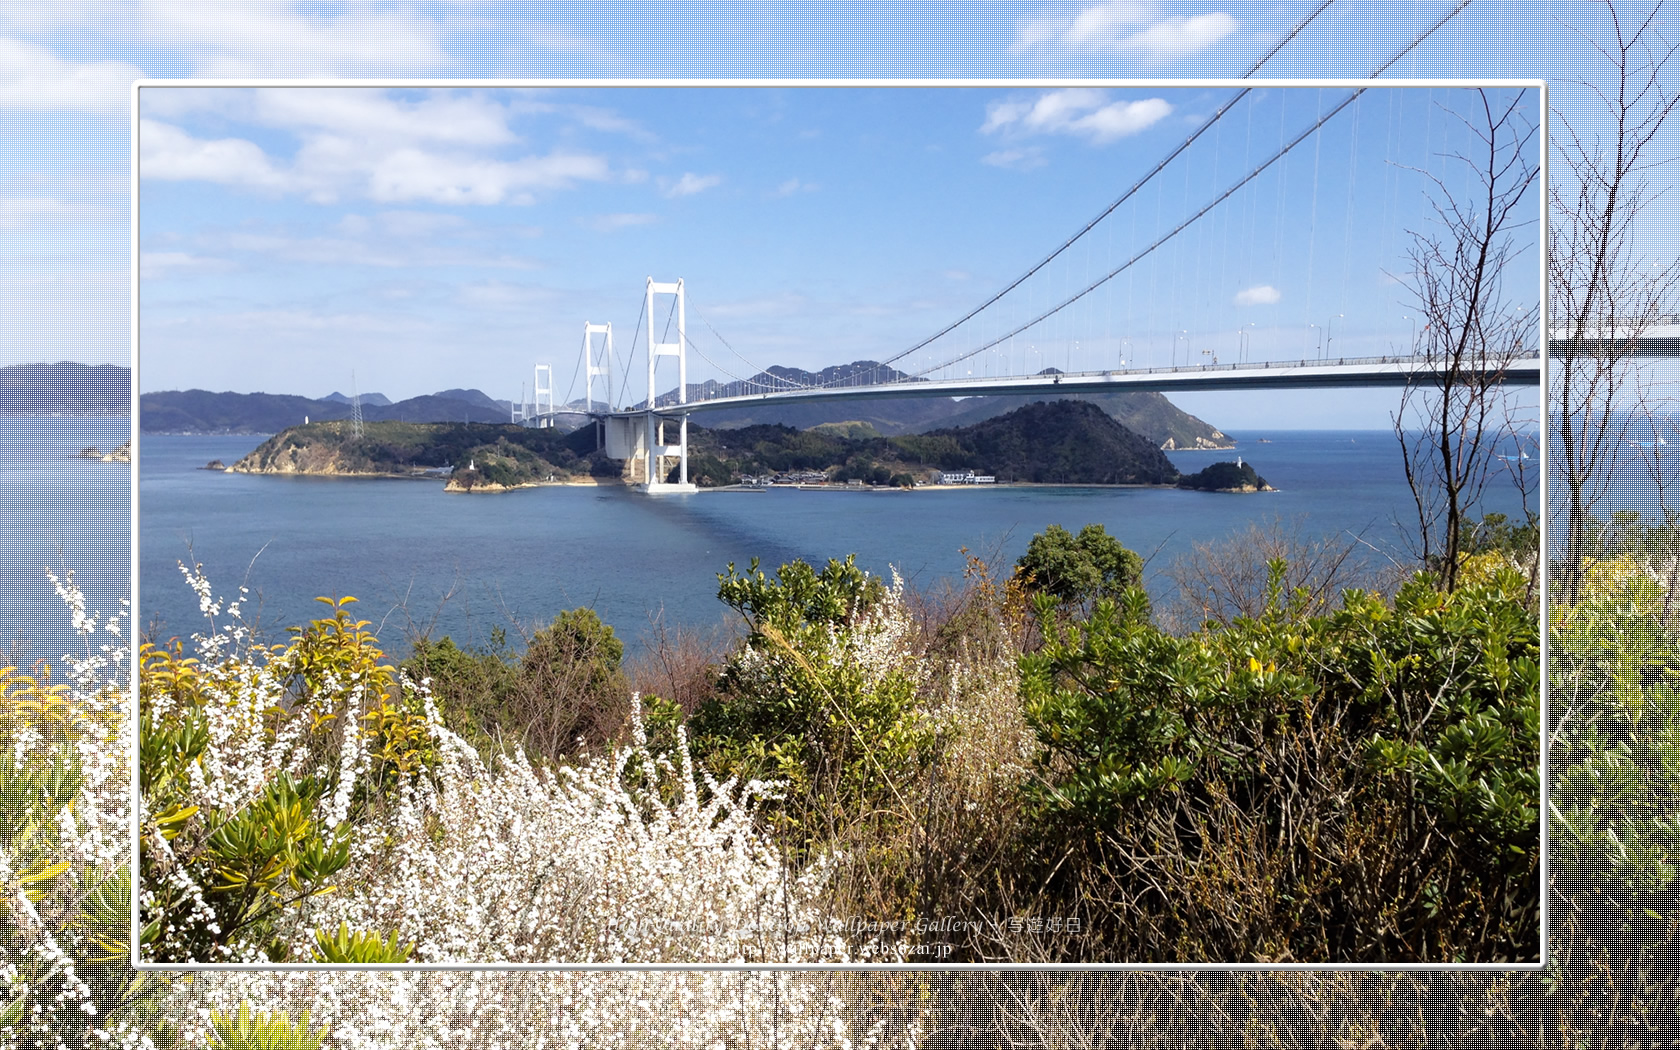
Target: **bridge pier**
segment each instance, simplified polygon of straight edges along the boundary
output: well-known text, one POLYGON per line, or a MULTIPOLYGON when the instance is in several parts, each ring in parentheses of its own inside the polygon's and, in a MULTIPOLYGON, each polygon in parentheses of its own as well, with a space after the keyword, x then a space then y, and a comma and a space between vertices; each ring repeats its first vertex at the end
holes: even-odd
POLYGON ((698 488, 688 480, 686 454, 687 419, 673 420, 651 411, 604 417, 604 447, 609 458, 628 462, 627 481, 636 488, 652 494, 696 492, 698 488), (670 423, 678 423, 679 439, 675 444, 668 442, 665 430, 670 423), (672 458, 677 460, 678 482, 664 481, 670 472, 672 458))

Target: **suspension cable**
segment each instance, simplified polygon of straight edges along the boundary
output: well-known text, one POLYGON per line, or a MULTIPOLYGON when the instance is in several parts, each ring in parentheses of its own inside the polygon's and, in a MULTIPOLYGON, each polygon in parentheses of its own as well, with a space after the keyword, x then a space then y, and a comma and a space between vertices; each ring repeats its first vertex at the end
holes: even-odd
MULTIPOLYGON (((1239 90, 1165 157, 1114 201, 1050 253, 981 304, 931 336, 879 364, 891 365, 948 334, 998 301, 1044 268, 1133 196, 1216 123, 1238 102, 1252 90, 1246 87, 1239 90)), ((1324 0, 1242 75, 1244 79, 1251 77, 1335 1, 1324 0)))
MULTIPOLYGON (((1362 87, 1355 90, 1332 109, 1303 131, 1287 144, 1210 202, 1170 231, 1133 256, 1120 266, 1075 294, 1040 314, 1024 324, 982 345, 927 369, 913 374, 922 377, 965 360, 1029 329, 1090 293, 1149 254, 1200 218, 1271 166, 1358 98, 1370 88, 1362 87)), ((1422 31, 1409 43, 1374 70, 1370 77, 1375 78, 1402 58, 1468 6, 1471 0, 1460 0, 1455 7, 1430 27, 1422 31)), ((889 364, 918 349, 922 348, 963 322, 959 321, 934 336, 883 363, 889 364)), ((990 305, 1016 285, 1012 285, 988 301, 985 305, 990 305)), ((1074 237, 1082 236, 1095 221, 1074 237)), ((1209 125, 1205 125, 1194 134, 1199 135, 1209 125)), ((1150 177, 1163 166, 1164 161, 1146 179, 1150 177)), ((1182 151, 1182 145, 1168 159, 1182 151)), ((1128 190, 1128 196, 1142 183, 1128 190)), ((977 310, 962 319, 967 321, 977 310)), ((1015 283, 1020 283, 1029 273, 1015 283)), ((1043 267, 1044 262, 1034 269, 1043 267)), ((1214 119, 1219 119, 1216 112, 1214 119)))

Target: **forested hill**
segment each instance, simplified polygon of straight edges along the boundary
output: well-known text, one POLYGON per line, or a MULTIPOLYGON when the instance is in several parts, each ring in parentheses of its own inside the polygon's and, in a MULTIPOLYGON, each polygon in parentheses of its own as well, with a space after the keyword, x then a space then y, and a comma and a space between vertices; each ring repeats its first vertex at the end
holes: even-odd
MULTIPOLYGON (((967 471, 994 476, 998 481, 1058 484, 1174 484, 1180 473, 1155 444, 1123 427, 1094 404, 1075 401, 1038 402, 979 424, 918 435, 880 436, 864 428, 799 431, 778 425, 719 430, 690 427, 690 478, 705 487, 789 472, 814 472, 831 481, 859 480, 881 484, 930 480, 935 471, 967 471)), ((230 469, 243 473, 450 476, 455 488, 509 488, 589 476, 617 476, 620 467, 597 452, 594 428, 568 433, 508 425, 365 423, 362 438, 353 437, 348 424, 340 420, 289 428, 268 440, 230 469)))
POLYGON ((933 431, 922 437, 933 439, 948 438, 957 442, 980 470, 1008 481, 1092 484, 1172 484, 1180 473, 1157 445, 1115 420, 1098 405, 1083 401, 1034 402, 1002 416, 984 420, 971 426, 933 431))
MULTIPOLYGON (((838 402, 753 404, 707 413, 704 418, 711 428, 730 428, 777 423, 803 431, 826 423, 863 422, 880 434, 891 436, 969 425, 1013 411, 1039 399, 1038 394, 977 396, 958 400, 946 397, 857 399, 838 402)), ((1211 424, 1178 408, 1157 391, 1119 391, 1108 393, 1073 395, 1069 399, 1095 403, 1124 426, 1167 448, 1232 448, 1232 440, 1211 424)), ((690 384, 689 401, 774 388, 773 379, 785 380, 790 385, 817 385, 832 373, 868 373, 873 362, 858 362, 822 373, 805 373, 787 368, 761 374, 754 384, 690 384)), ((908 378, 889 369, 882 369, 888 379, 908 378)), ((661 403, 675 401, 674 390, 661 397, 661 403)))
POLYGON ((877 484, 908 476, 922 481, 933 471, 968 471, 995 476, 999 482, 1031 482, 1065 484, 1174 484, 1180 473, 1154 443, 1127 429, 1094 404, 1077 401, 1035 402, 1005 415, 966 427, 949 428, 918 435, 878 436, 854 428, 850 434, 829 428, 801 431, 773 424, 722 430, 690 429, 690 477, 702 485, 730 484, 744 475, 760 476, 795 471, 822 471, 835 481, 858 479, 877 484))
MULTIPOLYGON (((144 393, 140 395, 141 431, 153 433, 228 433, 251 434, 274 433, 312 421, 317 422, 347 419, 353 414, 349 399, 337 392, 324 398, 258 393, 213 392, 195 389, 144 393)), ((502 423, 508 420, 509 407, 476 390, 451 390, 395 402, 376 394, 363 399, 362 412, 365 421, 392 421, 414 423, 502 423)))

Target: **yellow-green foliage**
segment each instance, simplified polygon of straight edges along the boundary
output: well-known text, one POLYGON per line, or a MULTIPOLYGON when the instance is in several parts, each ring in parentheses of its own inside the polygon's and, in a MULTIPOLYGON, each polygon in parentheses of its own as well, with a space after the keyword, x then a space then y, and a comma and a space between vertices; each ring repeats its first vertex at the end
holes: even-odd
MULTIPOLYGON (((70 660, 63 680, 44 662, 28 673, 14 666, 0 667, 0 963, 0 1046, 95 1045, 124 1027, 150 985, 127 968, 130 903, 127 834, 130 800, 126 697, 103 672, 123 664, 126 651, 119 644, 94 647, 90 638, 84 659, 70 660)), ((83 612, 81 593, 71 578, 58 584, 79 634, 121 636, 120 618, 101 623, 83 612)))
POLYGON ((407 961, 413 948, 412 943, 400 943, 398 931, 392 931, 383 938, 377 933, 360 930, 353 931, 342 921, 335 931, 316 930, 314 935, 315 945, 312 950, 316 962, 331 963, 394 964, 407 961))
POLYGON ((346 865, 359 816, 377 810, 403 782, 436 760, 432 718, 423 700, 385 660, 366 622, 349 618, 349 598, 325 601, 333 615, 293 629, 290 643, 231 653, 204 662, 180 649, 143 646, 140 653, 140 780, 142 796, 142 952, 155 959, 211 961, 279 950, 280 929, 295 906, 309 897, 334 891, 332 879, 346 865))
POLYGON ((1525 581, 1508 567, 1444 596, 1423 576, 1406 583, 1390 606, 1374 595, 1351 592, 1336 613, 1313 617, 1284 602, 1279 564, 1267 615, 1178 639, 1152 626, 1145 594, 1134 588, 1117 602, 1101 601, 1086 622, 1058 623, 1045 603, 1046 644, 1022 660, 1022 700, 1041 745, 1040 779, 1027 788, 1040 819, 1039 855, 1049 893, 1083 910, 1119 958, 1139 959, 1283 959, 1348 961, 1534 958, 1538 952, 1539 646, 1536 618, 1524 608, 1525 581))
POLYGON ((212 1008, 210 1016, 213 1033, 208 1041, 212 1050, 320 1050, 325 1030, 310 1030, 309 1013, 305 1010, 296 1022, 283 1012, 254 1012, 248 1003, 242 1003, 233 1015, 212 1008))
POLYGON ((751 630, 746 644, 723 671, 719 696, 696 714, 691 729, 696 754, 721 774, 782 781, 784 796, 779 809, 792 850, 801 851, 838 810, 870 799, 892 809, 896 785, 927 760, 933 740, 931 728, 918 709, 916 682, 899 649, 900 618, 883 613, 896 596, 848 558, 843 562, 832 560, 819 572, 800 560, 782 566, 775 578, 766 577, 755 561, 744 576, 731 567, 720 578, 720 599, 744 615, 751 630))
POLYGON ((1554 722, 1551 860, 1558 882, 1575 898, 1568 926, 1587 932, 1596 943, 1631 946, 1673 943, 1678 926, 1673 902, 1680 894, 1680 631, 1673 622, 1672 597, 1639 557, 1624 554, 1585 560, 1580 600, 1554 608, 1552 717, 1554 722))

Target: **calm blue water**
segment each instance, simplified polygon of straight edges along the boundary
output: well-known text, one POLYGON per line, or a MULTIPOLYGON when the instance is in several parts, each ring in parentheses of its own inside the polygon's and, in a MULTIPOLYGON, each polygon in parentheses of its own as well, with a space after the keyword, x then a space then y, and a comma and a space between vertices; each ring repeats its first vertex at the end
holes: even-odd
MULTIPOLYGON (((482 643, 496 625, 541 626, 560 611, 587 604, 634 644, 660 615, 671 626, 710 628, 729 612, 716 599, 717 574, 731 561, 743 569, 755 555, 769 569, 795 558, 818 562, 851 553, 878 574, 894 565, 911 584, 927 585, 963 572, 962 547, 1013 562, 1034 533, 1055 522, 1073 530, 1096 521, 1161 570, 1194 541, 1225 537, 1256 520, 1301 517, 1308 535, 1353 530, 1385 550, 1402 544, 1394 524, 1413 513, 1391 432, 1270 432, 1271 445, 1243 441, 1239 451, 1281 492, 1243 496, 1149 489, 1008 488, 917 492, 715 492, 651 499, 614 487, 556 487, 477 496, 443 493, 440 482, 233 475, 197 469, 213 458, 231 463, 260 443, 261 438, 144 435, 141 442, 140 617, 164 638, 201 629, 196 600, 182 582, 177 561, 201 562, 219 593, 249 586, 261 623, 276 631, 320 614, 313 597, 352 595, 387 647, 400 650, 417 631, 482 643)), ((1173 453, 1179 468, 1194 471, 1231 453, 1173 453)))
POLYGON ((91 445, 107 453, 130 438, 128 418, 0 417, 0 634, 0 665, 58 658, 80 644, 44 572, 50 568, 61 576, 72 568, 87 597, 88 611, 115 612, 130 588, 129 512, 131 465, 78 458, 77 451, 91 445))

